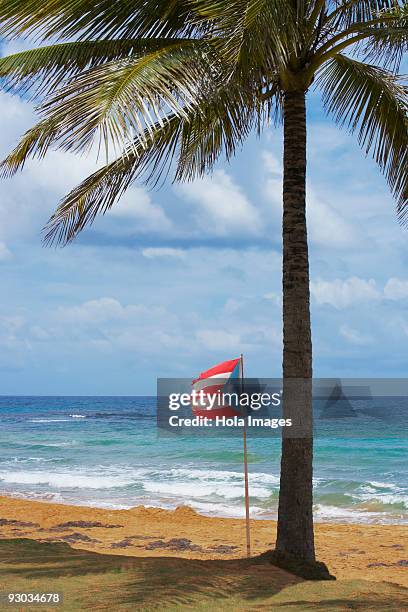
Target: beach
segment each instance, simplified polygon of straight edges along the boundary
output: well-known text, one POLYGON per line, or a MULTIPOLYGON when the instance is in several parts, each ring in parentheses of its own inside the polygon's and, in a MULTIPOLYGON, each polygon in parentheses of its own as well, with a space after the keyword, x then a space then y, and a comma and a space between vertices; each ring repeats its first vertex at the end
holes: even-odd
MULTIPOLYGON (((129 510, 111 510, 32 501, 7 497, 0 497, 0 531, 2 539, 28 538, 41 542, 66 542, 70 547, 104 554, 134 557, 175 557, 183 559, 209 560, 242 559, 245 555, 245 527, 242 519, 203 516, 188 507, 180 507, 173 511, 156 508, 137 507, 129 510)), ((326 524, 316 524, 316 540, 317 558, 325 563, 338 580, 362 579, 376 582, 385 581, 408 587, 408 527, 402 525, 326 524)), ((268 520, 251 520, 252 556, 260 555, 274 546, 276 531, 276 522, 268 520)))
POLYGON ((320 427, 315 439, 314 508, 317 559, 325 563, 337 581, 306 581, 272 565, 266 553, 275 546, 279 484, 280 436, 248 436, 251 525, 251 559, 246 559, 241 436, 162 436, 158 433, 154 397, 4 397, 0 399, 0 581, 4 593, 6 587, 18 591, 60 591, 64 597, 64 612, 86 609, 161 610, 269 610, 338 612, 345 609, 372 610, 408 610, 408 550, 406 452, 404 413, 395 401, 387 404, 397 417, 387 421, 362 415, 346 422, 317 421, 320 427))

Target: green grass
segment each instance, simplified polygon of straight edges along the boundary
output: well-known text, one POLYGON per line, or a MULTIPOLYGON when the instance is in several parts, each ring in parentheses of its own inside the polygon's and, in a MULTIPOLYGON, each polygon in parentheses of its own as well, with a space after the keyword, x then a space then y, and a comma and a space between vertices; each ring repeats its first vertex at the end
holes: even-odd
MULTIPOLYGON (((264 559, 244 560, 204 561, 165 557, 157 558, 141 558, 100 554, 70 548, 66 543, 40 543, 26 539, 0 540, 0 583, 2 592, 63 592, 64 602, 62 608, 27 607, 23 610, 62 610, 66 611, 87 610, 159 610, 163 611, 182 610, 206 611, 265 610, 334 612, 347 610, 392 611, 408 609, 408 590, 393 583, 377 583, 360 580, 326 582, 313 582, 305 581, 273 566, 264 559)), ((7 605, 3 610, 13 610, 7 605)))

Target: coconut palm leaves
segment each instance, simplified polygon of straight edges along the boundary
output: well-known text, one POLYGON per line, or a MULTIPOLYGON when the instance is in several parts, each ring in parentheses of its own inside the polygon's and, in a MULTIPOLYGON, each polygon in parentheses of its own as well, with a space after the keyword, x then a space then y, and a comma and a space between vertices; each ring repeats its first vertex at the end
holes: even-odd
POLYGON ((319 76, 319 84, 323 91, 323 102, 329 112, 333 113, 337 122, 348 127, 351 132, 357 132, 359 143, 367 154, 371 152, 375 160, 385 174, 398 203, 398 210, 403 221, 407 218, 408 209, 405 205, 408 197, 407 185, 408 153, 407 143, 408 123, 408 88, 397 78, 381 68, 365 64, 340 54, 338 54, 325 65, 319 76))
POLYGON ((68 42, 37 48, 0 58, 0 75, 7 90, 23 95, 28 95, 33 99, 41 97, 55 91, 56 87, 60 87, 79 75, 92 68, 117 60, 142 58, 147 55, 174 46, 177 41, 181 45, 185 42, 192 43, 187 39, 176 39, 154 38, 156 39, 129 39, 68 42))
POLYGON ((260 71, 260 77, 265 77, 266 73, 273 74, 288 61, 289 56, 294 53, 302 35, 301 29, 297 27, 296 10, 291 3, 280 0, 236 0, 232 3, 228 0, 219 0, 212 2, 204 0, 192 0, 192 4, 197 14, 196 20, 218 44, 218 48, 222 53, 224 60, 232 65, 236 70, 248 74, 260 71))
POLYGON ((0 60, 0 75, 8 89, 39 99, 40 122, 29 131, 2 165, 4 175, 14 174, 30 156, 44 156, 51 146, 82 153, 95 146, 106 154, 107 164, 65 197, 47 227, 46 240, 64 244, 95 219, 97 214, 106 212, 137 177, 154 184, 169 171, 175 180, 189 180, 210 170, 221 154, 229 158, 254 128, 259 131, 280 116, 282 99, 286 91, 307 90, 313 83, 321 89, 324 105, 337 121, 355 131, 365 152, 372 155, 386 176, 397 203, 400 219, 407 222, 408 160, 407 89, 395 73, 408 43, 407 13, 399 0, 140 0, 90 3, 86 0, 5 0, 0 6, 1 34, 9 36, 35 35, 43 39, 77 39, 17 54, 0 60), (114 151, 117 159, 109 162, 114 151))
MULTIPOLYGON (((133 139, 135 133, 143 139, 145 126, 152 126, 162 118, 169 110, 176 114, 184 114, 188 106, 197 99, 197 89, 205 86, 209 65, 204 42, 193 40, 175 40, 170 44, 158 45, 156 40, 149 50, 148 43, 139 42, 139 52, 108 61, 106 52, 92 61, 103 63, 83 70, 79 68, 80 62, 89 61, 85 54, 76 56, 75 63, 67 68, 74 72, 79 70, 78 76, 72 77, 44 99, 38 110, 43 119, 39 133, 42 138, 47 130, 63 149, 83 150, 93 143, 95 134, 99 132, 106 145, 111 142, 122 145, 133 139)), ((28 65, 28 61, 20 71, 15 69, 16 63, 12 57, 8 59, 10 68, 0 63, 0 72, 9 73, 11 80, 27 89, 35 72, 50 72, 50 79, 55 81, 55 73, 60 74, 66 63, 65 52, 47 64, 47 58, 43 59, 41 69, 38 56, 28 65)), ((20 60, 17 65, 24 63, 20 60)))
POLYGON ((40 112, 58 128, 58 139, 64 149, 82 150, 93 144, 95 134, 99 133, 106 146, 111 142, 121 147, 132 138, 133 134, 144 141, 144 126, 151 130, 158 123, 162 123, 167 113, 171 112, 177 115, 185 115, 189 106, 195 104, 200 87, 205 88, 210 68, 203 42, 192 40, 174 43, 148 52, 141 56, 127 57, 109 62, 82 72, 79 76, 49 96, 40 108, 40 112))
POLYGON ((37 36, 44 40, 73 38, 81 40, 98 39, 123 39, 143 37, 172 36, 183 32, 187 34, 196 30, 193 20, 194 16, 188 2, 177 0, 119 0, 115 2, 111 0, 100 0, 96 3, 87 0, 21 0, 3 0, 0 9, 0 36, 37 36))
POLYGON ((45 242, 51 245, 54 241, 64 244, 70 242, 85 226, 93 221, 98 214, 104 214, 136 178, 148 170, 151 165, 155 166, 159 174, 166 169, 166 165, 171 159, 171 154, 176 145, 180 130, 179 119, 175 116, 169 120, 164 128, 158 125, 156 130, 152 132, 146 132, 145 139, 149 146, 144 148, 140 141, 127 149, 122 156, 102 168, 90 176, 65 197, 48 223, 46 229, 45 242))
POLYGON ((212 96, 208 94, 198 108, 192 106, 180 115, 168 115, 165 120, 145 129, 142 138, 138 136, 126 149, 122 155, 90 176, 64 198, 47 225, 45 238, 46 244, 70 242, 85 226, 93 221, 98 214, 105 214, 125 190, 137 179, 143 179, 146 184, 155 184, 170 171, 172 162, 175 158, 174 173, 176 180, 187 180, 203 174, 213 167, 220 155, 224 154, 228 160, 235 152, 236 146, 242 143, 254 128, 260 129, 265 118, 260 113, 257 97, 253 95, 246 98, 239 87, 229 86, 214 90, 212 96))

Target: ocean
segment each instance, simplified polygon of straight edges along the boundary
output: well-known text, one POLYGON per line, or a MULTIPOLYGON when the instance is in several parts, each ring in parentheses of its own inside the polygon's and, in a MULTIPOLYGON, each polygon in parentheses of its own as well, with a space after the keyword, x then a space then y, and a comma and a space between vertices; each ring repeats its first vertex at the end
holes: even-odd
MULTIPOLYGON (((0 493, 30 499, 107 508, 129 508, 140 505, 168 508, 187 505, 206 515, 244 517, 242 442, 240 435, 184 436, 158 436, 155 397, 4 397, 0 399, 0 493)), ((408 492, 406 399, 382 397, 380 410, 363 409, 354 419, 321 419, 315 408, 314 515, 317 522, 406 523, 408 518, 408 492)), ((258 519, 276 518, 279 486, 280 430, 271 430, 267 435, 259 436, 248 432, 251 516, 258 519)))

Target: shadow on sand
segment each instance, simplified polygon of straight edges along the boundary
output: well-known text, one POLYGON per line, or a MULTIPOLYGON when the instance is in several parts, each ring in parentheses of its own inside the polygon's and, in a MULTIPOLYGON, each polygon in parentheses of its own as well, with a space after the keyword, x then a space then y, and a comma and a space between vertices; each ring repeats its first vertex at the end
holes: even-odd
POLYGON ((42 543, 27 539, 0 540, 0 574, 1 590, 26 591, 62 591, 64 595, 63 610, 153 610, 157 609, 168 610, 186 609, 203 610, 265 610, 269 609, 334 611, 347 609, 364 610, 401 610, 408 604, 407 590, 397 585, 359 581, 312 582, 306 581, 272 565, 263 556, 248 560, 194 560, 171 557, 146 558, 101 554, 72 548, 66 543, 42 543))

